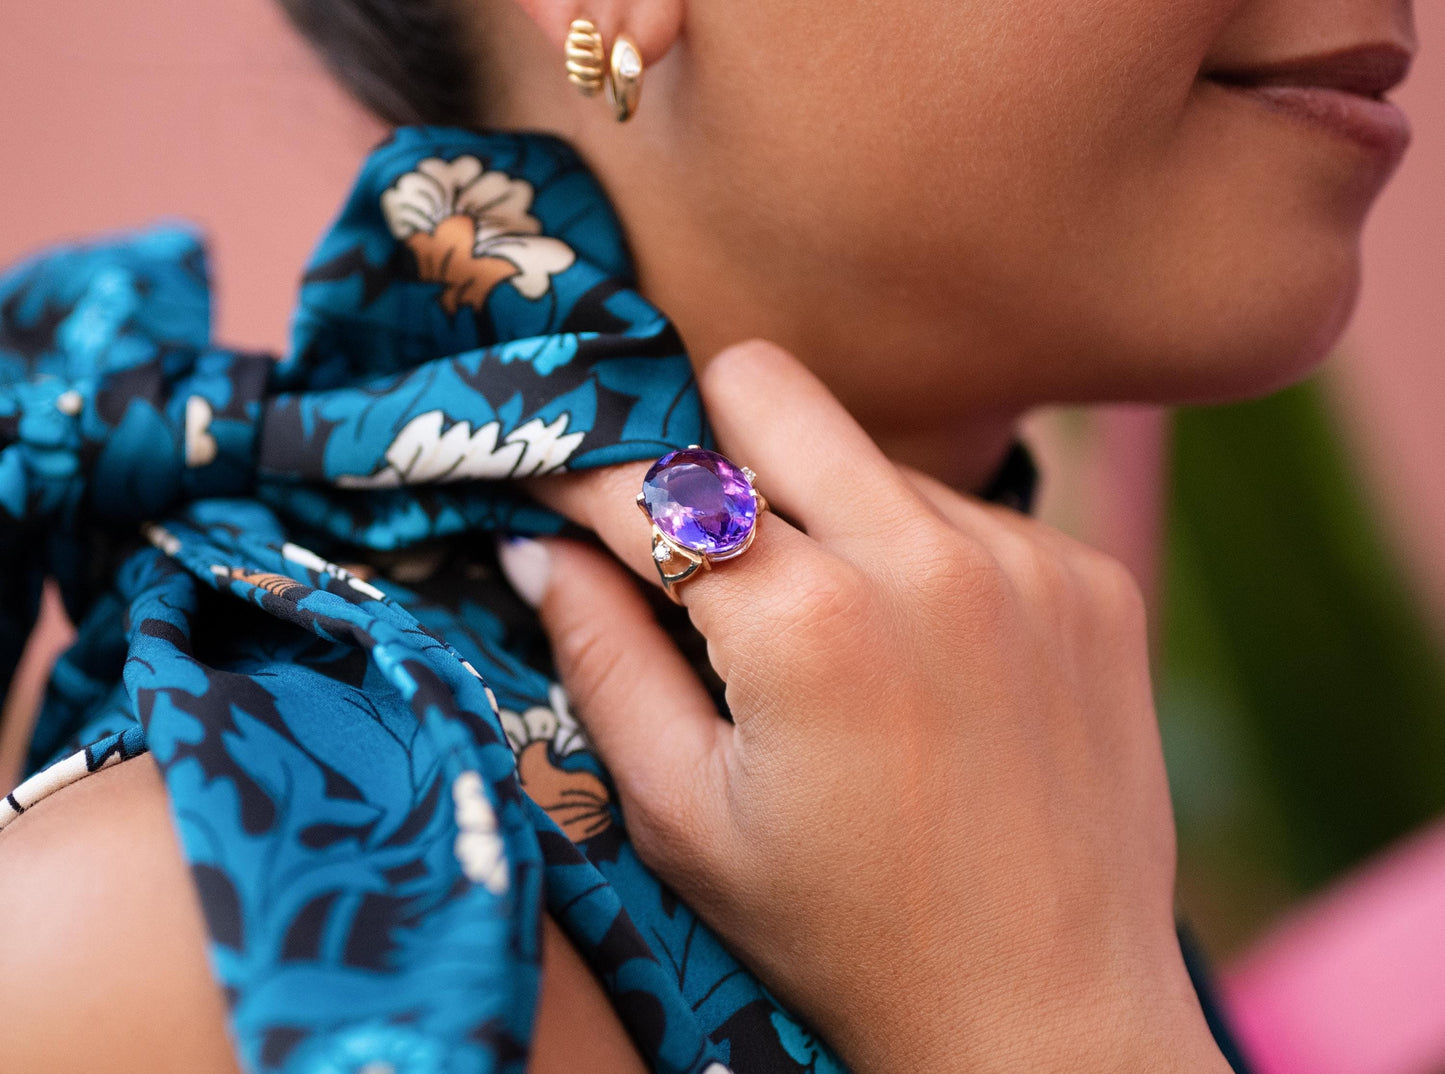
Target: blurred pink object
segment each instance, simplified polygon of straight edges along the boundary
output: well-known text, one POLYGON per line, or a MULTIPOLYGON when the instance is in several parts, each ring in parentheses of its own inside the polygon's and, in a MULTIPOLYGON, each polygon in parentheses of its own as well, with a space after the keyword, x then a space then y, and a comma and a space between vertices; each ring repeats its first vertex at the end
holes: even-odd
POLYGON ((1444 821, 1400 845, 1288 919, 1224 979, 1222 991, 1225 1005, 1257 1074, 1437 1074, 1445 1069, 1445 825, 1444 821))

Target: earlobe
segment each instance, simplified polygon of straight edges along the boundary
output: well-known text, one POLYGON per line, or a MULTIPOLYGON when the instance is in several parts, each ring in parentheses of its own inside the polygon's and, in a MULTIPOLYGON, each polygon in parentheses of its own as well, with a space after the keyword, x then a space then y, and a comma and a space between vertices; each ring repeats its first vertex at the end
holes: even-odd
POLYGON ((543 32, 562 55, 565 51, 574 20, 589 20, 600 34, 604 44, 604 56, 610 58, 614 42, 619 34, 626 34, 635 43, 644 64, 650 66, 666 55, 681 34, 686 0, 513 0, 543 32))

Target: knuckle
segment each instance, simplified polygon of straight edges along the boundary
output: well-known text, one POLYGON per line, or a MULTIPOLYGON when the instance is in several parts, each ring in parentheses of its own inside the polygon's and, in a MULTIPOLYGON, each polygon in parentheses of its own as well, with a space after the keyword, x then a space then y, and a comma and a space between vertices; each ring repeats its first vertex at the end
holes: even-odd
POLYGON ((728 347, 719 353, 710 361, 699 376, 705 391, 730 384, 738 377, 748 379, 753 370, 776 364, 787 354, 782 347, 765 339, 752 338, 728 347))
POLYGON ((947 596, 983 596, 991 592, 1000 580, 1000 564, 994 552, 981 542, 942 525, 928 525, 911 533, 902 557, 910 584, 929 593, 947 596))
POLYGON ((704 366, 698 375, 698 386, 709 410, 740 415, 754 412, 757 393, 769 391, 767 386, 776 379, 778 371, 795 361, 785 349, 767 340, 751 339, 724 349, 704 366))
POLYGON ((1072 572, 1065 559, 1046 543, 1032 536, 1011 538, 1004 543, 999 553, 1003 568, 1015 591, 1022 595, 1029 604, 1036 606, 1052 605, 1065 596, 1071 587, 1073 580, 1072 572))
POLYGON ((1057 534, 1025 532, 999 542, 995 550, 1014 591, 1033 607, 1053 609, 1091 619, 1142 618, 1144 607, 1143 593, 1134 575, 1121 561, 1092 547, 1057 534))
POLYGON ((845 641, 856 636, 868 623, 870 602, 868 588, 862 574, 855 567, 840 560, 825 560, 808 572, 799 586, 793 590, 783 609, 790 631, 798 631, 809 638, 825 637, 845 641))
POLYGON ((1059 600, 1074 623, 1087 623, 1112 633, 1144 631, 1146 607, 1142 590, 1133 573, 1119 560, 1087 545, 1070 542, 1061 547, 1058 562, 1064 576, 1060 581, 1059 600))
POLYGON ((1145 617, 1145 601, 1142 589, 1133 573, 1120 560, 1095 552, 1089 559, 1086 569, 1089 589, 1097 601, 1101 610, 1108 618, 1128 624, 1142 623, 1145 617))

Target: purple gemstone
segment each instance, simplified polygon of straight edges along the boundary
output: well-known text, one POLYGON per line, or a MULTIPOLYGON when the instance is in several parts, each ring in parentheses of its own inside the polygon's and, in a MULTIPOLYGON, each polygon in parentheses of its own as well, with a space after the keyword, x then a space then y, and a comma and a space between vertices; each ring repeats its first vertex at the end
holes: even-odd
POLYGON ((643 503, 654 523, 665 536, 682 547, 712 556, 723 555, 740 547, 752 532, 757 516, 756 496, 744 472, 718 453, 698 448, 689 448, 664 455, 648 470, 643 483, 643 503))

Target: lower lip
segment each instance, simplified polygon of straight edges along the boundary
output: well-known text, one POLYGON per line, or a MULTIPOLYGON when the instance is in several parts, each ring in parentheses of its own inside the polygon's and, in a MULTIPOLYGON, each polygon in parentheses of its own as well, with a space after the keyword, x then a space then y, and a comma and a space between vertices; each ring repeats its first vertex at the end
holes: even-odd
POLYGON ((1411 126, 1405 113, 1393 103, 1331 88, 1283 85, 1249 86, 1218 83, 1228 90, 1248 96, 1272 110, 1312 124, 1353 142, 1377 155, 1397 162, 1411 142, 1411 126))

